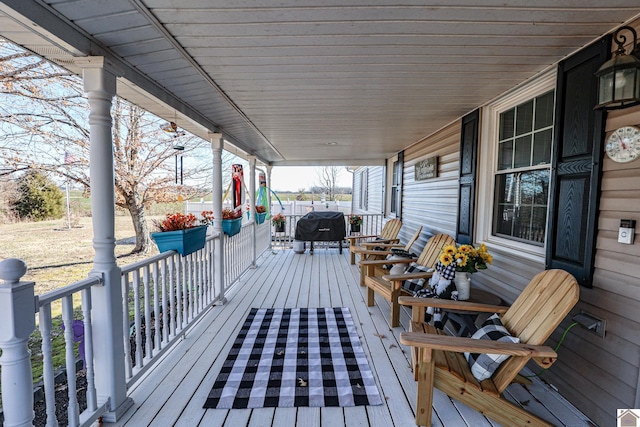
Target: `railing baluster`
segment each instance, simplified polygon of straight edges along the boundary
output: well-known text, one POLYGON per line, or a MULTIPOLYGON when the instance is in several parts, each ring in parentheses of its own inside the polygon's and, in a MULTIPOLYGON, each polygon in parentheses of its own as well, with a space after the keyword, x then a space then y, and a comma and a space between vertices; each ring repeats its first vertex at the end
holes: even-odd
POLYGON ((133 273, 134 299, 134 316, 135 338, 136 347, 135 352, 136 367, 139 371, 143 366, 142 333, 141 311, 140 302, 140 272, 136 270, 133 273))
POLYGON ((144 359, 149 360, 152 358, 153 352, 153 339, 151 326, 152 324, 151 302, 150 287, 150 270, 149 265, 146 265, 143 270, 144 313, 145 346, 144 349, 144 359))
POLYGON ((125 354, 125 377, 127 381, 133 376, 132 369, 133 369, 131 357, 130 327, 129 304, 129 298, 130 286, 129 277, 130 273, 123 273, 121 278, 122 290, 123 323, 122 325, 123 331, 125 354))
POLYGON ((92 322, 91 313, 92 307, 91 290, 88 288, 81 290, 84 333, 84 338, 82 344, 84 347, 84 353, 85 373, 87 384, 86 396, 87 406, 87 410, 94 411, 97 409, 97 397, 95 383, 94 360, 93 341, 92 322))
POLYGON ((155 353, 161 350, 161 324, 162 314, 160 308, 160 295, 158 266, 158 262, 154 262, 152 275, 153 279, 153 288, 154 320, 154 328, 155 332, 153 338, 155 353))
POLYGON ((169 340, 169 313, 170 307, 172 303, 168 301, 167 294, 167 260, 164 258, 161 262, 161 270, 160 283, 161 287, 162 309, 162 342, 166 345, 169 340))
POLYGON ((182 285, 183 281, 180 280, 182 276, 181 267, 182 263, 181 259, 178 255, 174 255, 172 258, 175 264, 175 281, 173 286, 175 286, 177 298, 177 318, 176 333, 179 333, 182 329, 184 309, 184 304, 182 292, 182 285))
POLYGON ((172 338, 176 335, 177 320, 179 315, 179 301, 175 291, 175 268, 176 268, 173 256, 168 259, 169 263, 169 278, 168 282, 169 290, 170 307, 169 330, 169 337, 172 338))
POLYGON ((56 415, 55 397, 54 371, 52 354, 51 333, 52 327, 51 304, 43 304, 39 310, 39 328, 41 335, 42 343, 41 347, 43 356, 43 383, 45 391, 45 399, 47 419, 47 426, 58 426, 56 415))
POLYGON ((67 409, 69 426, 73 427, 79 425, 79 410, 76 387, 76 366, 74 348, 73 306, 73 294, 63 297, 62 300, 62 314, 65 331, 64 332, 66 356, 66 363, 68 394, 68 405, 67 409))

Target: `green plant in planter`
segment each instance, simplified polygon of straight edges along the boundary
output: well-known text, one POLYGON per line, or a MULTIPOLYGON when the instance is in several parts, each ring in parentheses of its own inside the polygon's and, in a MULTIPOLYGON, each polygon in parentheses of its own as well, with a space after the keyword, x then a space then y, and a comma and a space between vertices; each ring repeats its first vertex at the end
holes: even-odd
POLYGON ((160 232, 150 234, 152 238, 156 243, 160 252, 174 250, 184 256, 203 248, 206 241, 206 226, 200 225, 198 219, 192 214, 173 213, 175 214, 167 214, 163 221, 153 221, 160 232))

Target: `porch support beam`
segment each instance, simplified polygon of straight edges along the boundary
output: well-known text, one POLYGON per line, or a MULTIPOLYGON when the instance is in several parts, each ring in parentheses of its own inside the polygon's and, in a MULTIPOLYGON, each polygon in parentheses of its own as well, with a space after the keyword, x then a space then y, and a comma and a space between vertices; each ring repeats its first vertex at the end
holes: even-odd
POLYGON ((256 211, 255 207, 256 203, 255 197, 256 191, 256 156, 248 156, 249 163, 250 169, 250 181, 249 190, 250 196, 249 198, 251 217, 253 220, 251 227, 252 227, 252 262, 251 267, 254 268, 256 267, 257 254, 257 223, 256 219, 257 219, 256 211))
POLYGON ((224 148, 224 141, 221 133, 210 133, 210 140, 213 154, 212 167, 212 202, 215 221, 214 222, 214 234, 220 236, 215 241, 214 266, 215 264, 215 278, 217 289, 217 295, 218 303, 222 304, 226 303, 225 293, 224 272, 224 241, 225 237, 222 228, 222 151, 224 148))
POLYGON ((94 264, 89 276, 97 276, 103 279, 104 286, 95 286, 91 288, 91 297, 94 302, 92 320, 93 330, 95 339, 93 343, 97 397, 99 402, 108 402, 108 411, 102 418, 108 422, 115 422, 133 403, 132 399, 128 398, 126 389, 123 332, 123 317, 121 283, 121 271, 117 264, 115 254, 115 212, 114 167, 112 141, 112 122, 111 113, 112 99, 116 92, 116 71, 101 57, 87 57, 77 60, 77 65, 83 69, 83 84, 89 100, 91 205, 92 209, 93 245, 95 251, 94 264))
MULTIPOLYGON (((267 193, 269 209, 269 214, 271 217, 275 214, 273 212, 271 200, 272 200, 271 193, 271 180, 272 166, 267 164, 266 169, 266 179, 267 193)), ((269 234, 270 235, 269 242, 269 250, 272 250, 272 247, 271 228, 269 234)))

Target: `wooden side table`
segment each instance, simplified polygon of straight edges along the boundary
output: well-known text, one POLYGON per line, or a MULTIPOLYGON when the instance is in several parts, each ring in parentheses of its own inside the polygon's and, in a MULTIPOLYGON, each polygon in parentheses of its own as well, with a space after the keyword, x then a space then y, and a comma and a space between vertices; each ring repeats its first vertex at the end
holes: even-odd
MULTIPOLYGON (((457 336, 470 336, 477 330, 476 323, 477 318, 480 313, 476 312, 453 310, 445 310, 446 320, 450 320, 455 329, 457 336)), ((490 292, 471 287, 470 298, 465 301, 490 305, 501 305, 502 301, 500 297, 490 292)))

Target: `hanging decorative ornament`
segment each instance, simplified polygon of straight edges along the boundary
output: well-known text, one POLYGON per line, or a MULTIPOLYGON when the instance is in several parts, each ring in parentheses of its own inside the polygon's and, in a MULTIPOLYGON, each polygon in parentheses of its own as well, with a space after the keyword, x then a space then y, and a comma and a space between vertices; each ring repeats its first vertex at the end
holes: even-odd
POLYGON ((174 120, 164 125, 161 125, 160 128, 164 131, 172 134, 174 138, 176 138, 185 135, 184 131, 179 129, 177 123, 177 114, 174 110, 174 120))

